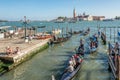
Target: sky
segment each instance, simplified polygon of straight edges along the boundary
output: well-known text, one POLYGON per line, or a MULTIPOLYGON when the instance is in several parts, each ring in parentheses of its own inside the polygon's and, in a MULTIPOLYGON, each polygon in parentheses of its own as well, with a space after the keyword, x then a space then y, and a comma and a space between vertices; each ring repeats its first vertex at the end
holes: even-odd
POLYGON ((24 16, 27 16, 28 19, 35 20, 49 20, 59 17, 57 16, 61 16, 72 17, 73 15, 73 10, 75 7, 77 15, 78 14, 82 14, 84 11, 87 14, 91 15, 100 16, 106 16, 107 18, 111 18, 116 16, 120 16, 120 0, 0 0, 0 19, 5 20, 20 20, 24 18, 24 16))

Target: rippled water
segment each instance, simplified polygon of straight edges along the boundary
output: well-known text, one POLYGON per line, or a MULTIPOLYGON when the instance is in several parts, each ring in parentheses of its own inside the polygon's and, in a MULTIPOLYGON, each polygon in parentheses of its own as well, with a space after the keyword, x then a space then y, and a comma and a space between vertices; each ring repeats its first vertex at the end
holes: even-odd
MULTIPOLYGON (((49 27, 50 26, 56 27, 56 26, 60 25, 60 29, 62 27, 70 26, 68 27, 75 29, 73 30, 85 29, 85 27, 91 27, 91 34, 85 37, 78 35, 73 36, 70 40, 66 42, 61 44, 55 45, 52 47, 50 47, 44 51, 36 55, 31 59, 30 60, 25 62, 18 66, 14 69, 8 72, 0 77, 0 80, 51 80, 51 75, 55 75, 56 79, 59 80, 60 80, 61 75, 66 67, 68 59, 72 56, 71 55, 75 53, 74 49, 79 46, 79 41, 81 37, 85 39, 90 36, 94 33, 95 33, 97 29, 96 27, 98 23, 97 22, 78 22, 80 23, 72 24, 68 24, 66 23, 62 24, 46 23, 42 23, 45 24, 49 27)), ((103 46, 101 43, 100 45, 97 52, 93 54, 85 54, 85 58, 82 66, 81 69, 75 77, 74 80, 112 80, 112 74, 106 69, 108 69, 107 56, 106 54, 107 50, 107 46, 103 46)), ((100 25, 101 23, 101 26, 116 26, 120 23, 116 22, 99 22, 100 25)), ((110 33, 108 32, 107 32, 108 34, 110 33)), ((87 47, 87 44, 86 45, 87 47)))
POLYGON ((80 71, 79 72, 74 79, 75 80, 113 80, 113 78, 112 73, 108 71, 108 67, 107 54, 106 55, 107 51, 107 47, 100 44, 99 45, 97 52, 92 54, 86 54, 85 57, 83 64, 80 71))

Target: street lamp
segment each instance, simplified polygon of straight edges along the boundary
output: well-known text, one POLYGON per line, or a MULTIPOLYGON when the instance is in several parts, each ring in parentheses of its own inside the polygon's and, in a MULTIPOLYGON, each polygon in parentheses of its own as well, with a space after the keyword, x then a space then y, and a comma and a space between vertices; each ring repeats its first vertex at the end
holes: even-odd
POLYGON ((25 34, 24 38, 26 41, 27 33, 27 25, 29 21, 30 20, 26 20, 26 16, 24 16, 24 21, 23 22, 25 29, 25 34))

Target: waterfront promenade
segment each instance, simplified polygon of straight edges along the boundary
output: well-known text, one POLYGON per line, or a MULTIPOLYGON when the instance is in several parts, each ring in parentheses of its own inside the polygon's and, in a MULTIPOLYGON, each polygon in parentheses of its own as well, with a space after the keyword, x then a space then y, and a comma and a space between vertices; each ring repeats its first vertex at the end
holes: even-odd
POLYGON ((36 40, 34 39, 26 43, 24 40, 25 39, 3 39, 5 40, 0 40, 0 59, 6 60, 14 63, 17 63, 23 59, 24 59, 28 56, 32 54, 32 52, 36 51, 37 49, 45 45, 46 44, 48 44, 46 43, 50 40, 49 39, 43 40, 36 40), (16 47, 19 47, 19 51, 15 54, 6 54, 6 49, 8 46, 12 49, 13 53, 15 51, 16 47))

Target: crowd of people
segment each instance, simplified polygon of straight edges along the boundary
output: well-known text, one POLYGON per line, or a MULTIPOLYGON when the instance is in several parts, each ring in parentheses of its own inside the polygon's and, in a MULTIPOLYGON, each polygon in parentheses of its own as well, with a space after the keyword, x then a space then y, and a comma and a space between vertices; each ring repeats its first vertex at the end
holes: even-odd
POLYGON ((10 46, 7 46, 6 49, 6 54, 9 55, 17 54, 19 51, 20 53, 20 51, 19 47, 16 47, 14 51, 10 46))
POLYGON ((76 53, 76 54, 71 57, 69 61, 68 66, 64 72, 67 72, 67 76, 68 75, 74 71, 81 63, 83 61, 83 57, 79 54, 76 53))

